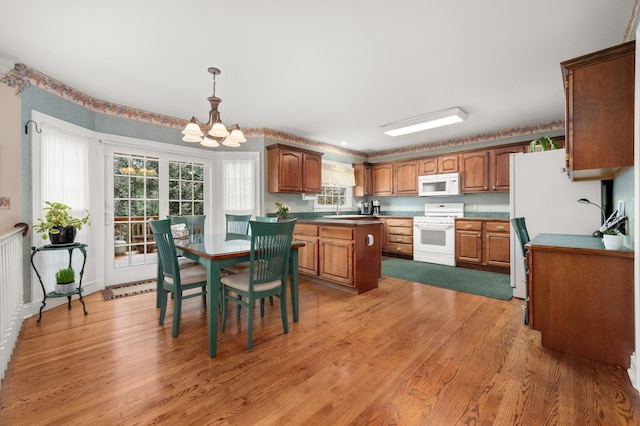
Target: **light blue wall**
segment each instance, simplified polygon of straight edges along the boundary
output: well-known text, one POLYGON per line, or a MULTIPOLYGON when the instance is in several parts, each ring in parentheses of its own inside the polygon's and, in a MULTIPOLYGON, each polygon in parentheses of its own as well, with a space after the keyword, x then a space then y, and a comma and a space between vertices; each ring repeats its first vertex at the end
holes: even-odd
POLYGON ((625 200, 626 204, 625 210, 628 219, 627 224, 627 231, 625 239, 625 245, 630 248, 632 248, 636 245, 633 237, 636 224, 635 219, 634 185, 634 168, 632 167, 615 178, 613 185, 613 208, 616 209, 618 200, 625 200))

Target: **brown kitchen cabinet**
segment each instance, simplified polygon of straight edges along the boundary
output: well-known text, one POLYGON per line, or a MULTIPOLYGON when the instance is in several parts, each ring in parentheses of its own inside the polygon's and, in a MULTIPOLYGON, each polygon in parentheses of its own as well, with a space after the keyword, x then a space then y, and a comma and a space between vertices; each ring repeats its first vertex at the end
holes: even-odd
POLYGON ((404 257, 413 257, 413 218, 409 217, 385 217, 385 227, 387 239, 386 248, 385 252, 389 254, 400 255, 404 257))
POLYGON ((515 153, 526 152, 529 142, 516 144, 505 147, 469 152, 460 154, 460 161, 461 181, 460 192, 477 192, 508 191, 510 186, 509 181, 509 158, 510 154, 515 153))
POLYGON ((526 146, 522 145, 504 148, 498 148, 490 150, 490 173, 491 191, 508 191, 510 187, 510 182, 509 169, 510 171, 509 159, 510 155, 516 153, 522 153, 526 151, 526 146))
POLYGON ((420 160, 419 167, 419 175, 427 175, 449 173, 459 172, 459 158, 457 154, 451 155, 424 158, 420 160))
POLYGON ((509 273, 510 265, 510 227, 508 219, 464 218, 458 218, 456 222, 456 234, 455 238, 456 254, 456 265, 497 272, 509 273))
POLYGON ((580 357, 626 369, 630 368, 630 360, 635 349, 634 328, 634 253, 632 249, 614 250, 605 250, 601 239, 580 235, 540 234, 527 243, 529 326, 541 333, 541 343, 543 347, 569 353, 580 357))
POLYGON ((566 97, 565 120, 565 145, 569 175, 572 180, 596 180, 613 179, 624 170, 633 165, 634 153, 634 90, 635 68, 635 40, 567 61, 561 63, 566 97))
POLYGON ((373 189, 373 196, 384 196, 393 195, 394 183, 393 184, 394 172, 394 168, 393 163, 377 163, 372 165, 373 189))
POLYGON ((409 161, 403 161, 394 163, 394 179, 393 177, 394 188, 393 193, 396 195, 418 195, 418 172, 419 164, 418 160, 411 160, 409 161))
POLYGON ((310 222, 296 223, 294 231, 294 240, 303 241, 307 244, 299 250, 299 272, 319 280, 356 290, 358 294, 377 288, 377 282, 381 275, 381 223, 376 220, 369 220, 365 223, 349 224, 350 220, 339 220, 335 219, 317 224, 310 222))
POLYGON ((489 151, 484 150, 482 151, 477 151, 460 154, 460 159, 462 172, 460 179, 460 192, 481 192, 490 190, 489 179, 489 164, 490 160, 489 151))
POLYGON ((322 153, 307 150, 280 144, 267 145, 268 155, 268 191, 274 193, 305 193, 312 194, 321 192, 322 153))
POLYGON ((314 275, 318 275, 318 252, 319 248, 318 233, 318 227, 314 225, 301 224, 297 223, 294 229, 293 240, 302 241, 306 244, 298 250, 299 262, 299 272, 314 275))
POLYGON ((359 164, 353 164, 354 169, 355 185, 353 192, 355 197, 369 196, 373 196, 373 169, 371 163, 363 163, 359 164))

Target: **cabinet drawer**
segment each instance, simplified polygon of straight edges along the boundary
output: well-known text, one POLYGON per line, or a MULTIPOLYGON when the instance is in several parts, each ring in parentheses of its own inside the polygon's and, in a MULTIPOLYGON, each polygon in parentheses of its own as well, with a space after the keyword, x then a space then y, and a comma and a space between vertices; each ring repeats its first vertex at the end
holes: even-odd
POLYGON ((411 244, 397 243, 388 242, 388 252, 391 253, 398 253, 410 255, 413 255, 413 245, 411 244))
POLYGON ((328 227, 322 226, 318 228, 320 237, 337 239, 352 240, 353 238, 353 228, 337 227, 328 227))
POLYGON ((482 230, 482 222, 480 221, 456 221, 456 229, 459 230, 480 231, 482 230))
POLYGON ((412 236, 413 234, 413 228, 411 227, 407 228, 401 227, 395 227, 392 226, 388 227, 388 235, 393 235, 391 234, 398 235, 405 235, 412 236))
POLYGON ((413 242, 413 237, 408 235, 388 235, 388 242, 391 243, 399 243, 412 244, 413 242))
POLYGON ((407 227, 411 228, 413 225, 413 220, 412 218, 402 219, 404 218, 397 219, 399 218, 387 218, 386 220, 386 224, 387 226, 396 227, 407 227))
POLYGON ((486 222, 486 231, 491 232, 507 232, 507 234, 510 230, 508 222, 486 222))
POLYGON ((318 234, 318 226, 314 225, 304 224, 296 224, 294 230, 294 234, 302 235, 317 236, 318 234))

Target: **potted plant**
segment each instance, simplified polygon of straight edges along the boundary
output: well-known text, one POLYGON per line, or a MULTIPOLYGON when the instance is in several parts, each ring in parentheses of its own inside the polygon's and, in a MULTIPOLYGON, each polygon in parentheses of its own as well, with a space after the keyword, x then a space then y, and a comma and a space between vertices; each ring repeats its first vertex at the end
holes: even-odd
POLYGON ((603 232, 603 242, 606 249, 611 250, 621 250, 624 240, 624 235, 620 233, 617 229, 609 229, 603 232))
POLYGON ((555 149, 561 148, 553 139, 549 137, 544 136, 537 139, 531 141, 529 147, 529 152, 543 151, 555 149))
POLYGON ((76 290, 75 279, 75 271, 71 268, 65 268, 57 271, 55 275, 56 281, 56 287, 55 292, 59 294, 65 294, 70 293, 76 290))
POLYGON ((60 244, 68 244, 73 243, 75 239, 76 231, 81 229, 82 225, 91 225, 90 214, 86 209, 86 215, 81 218, 72 217, 70 213, 71 207, 63 203, 45 201, 45 221, 39 218, 37 223, 32 226, 34 231, 41 234, 43 240, 49 239, 53 245, 60 244))
POLYGON ((278 218, 283 219, 287 219, 289 214, 289 210, 290 208, 287 204, 276 202, 277 211, 276 214, 278 218))

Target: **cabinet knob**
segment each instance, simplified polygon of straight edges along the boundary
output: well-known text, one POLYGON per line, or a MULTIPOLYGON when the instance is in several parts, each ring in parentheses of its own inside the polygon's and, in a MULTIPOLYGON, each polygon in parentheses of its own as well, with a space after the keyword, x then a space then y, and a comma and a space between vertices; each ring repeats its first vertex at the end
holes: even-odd
POLYGON ((496 228, 500 230, 504 229, 504 226, 498 225, 496 228))
POLYGON ((473 226, 470 224, 466 224, 465 226, 466 228, 470 228, 473 226))

